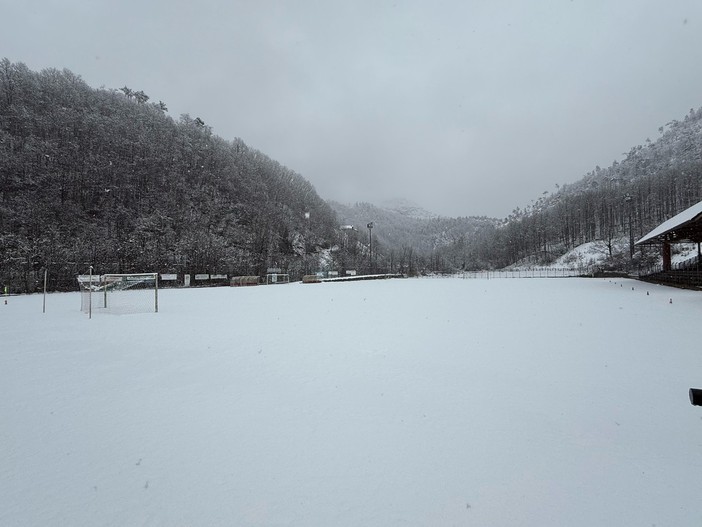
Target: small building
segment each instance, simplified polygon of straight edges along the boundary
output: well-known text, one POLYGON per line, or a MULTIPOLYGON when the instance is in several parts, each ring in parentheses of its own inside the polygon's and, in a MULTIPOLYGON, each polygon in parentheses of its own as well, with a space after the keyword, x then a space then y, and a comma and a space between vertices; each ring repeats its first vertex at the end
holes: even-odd
POLYGON ((702 201, 687 209, 666 221, 635 242, 635 245, 660 245, 661 247, 663 262, 663 271, 670 271, 672 267, 671 264, 671 245, 678 243, 697 243, 698 249, 698 260, 700 255, 700 244, 702 241, 702 201))
POLYGON ((639 276, 641 280, 672 286, 697 289, 702 288, 702 256, 700 252, 700 244, 702 240, 702 201, 666 221, 641 238, 634 244, 639 246, 650 245, 660 245, 662 255, 662 267, 650 270, 646 273, 639 276), (672 265, 672 245, 682 243, 697 243, 697 256, 682 262, 672 265))

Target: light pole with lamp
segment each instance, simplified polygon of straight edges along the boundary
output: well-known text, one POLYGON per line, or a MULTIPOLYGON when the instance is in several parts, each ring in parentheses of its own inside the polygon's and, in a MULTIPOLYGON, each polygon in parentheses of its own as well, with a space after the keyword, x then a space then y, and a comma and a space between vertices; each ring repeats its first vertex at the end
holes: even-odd
POLYGON ((305 223, 304 251, 303 256, 303 275, 308 274, 307 249, 308 242, 310 235, 310 211, 304 213, 305 223))
POLYGON ((372 229, 374 226, 374 222, 370 222, 366 225, 369 231, 369 264, 370 272, 372 275, 373 271, 373 262, 372 255, 373 257, 372 244, 372 229))
POLYGON ((628 211, 629 235, 629 241, 630 263, 633 264, 634 248, 633 232, 632 219, 632 203, 633 199, 631 195, 628 193, 624 196, 624 200, 627 205, 628 211))

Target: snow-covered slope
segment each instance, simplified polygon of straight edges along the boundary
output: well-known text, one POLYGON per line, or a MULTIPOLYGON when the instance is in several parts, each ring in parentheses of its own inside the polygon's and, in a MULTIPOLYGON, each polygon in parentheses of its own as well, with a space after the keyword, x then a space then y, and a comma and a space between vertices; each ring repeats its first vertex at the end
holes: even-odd
MULTIPOLYGON (((605 241, 594 241, 582 244, 576 247, 564 255, 558 258, 551 266, 554 267, 582 267, 595 266, 604 262, 609 255, 609 249, 605 241)), ((621 250, 621 240, 614 241, 617 251, 621 250)))

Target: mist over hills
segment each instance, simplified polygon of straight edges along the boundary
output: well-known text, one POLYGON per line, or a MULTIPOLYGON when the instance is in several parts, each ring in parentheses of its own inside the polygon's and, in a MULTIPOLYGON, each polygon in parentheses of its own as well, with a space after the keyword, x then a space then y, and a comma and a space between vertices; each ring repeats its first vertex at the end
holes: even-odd
MULTIPOLYGON (((395 247, 410 243, 429 256, 430 270, 502 268, 522 261, 534 265, 550 264, 560 256, 580 245, 599 240, 607 246, 609 254, 605 264, 610 269, 629 270, 649 265, 659 257, 656 249, 634 248, 632 243, 660 223, 702 199, 702 109, 693 108, 680 120, 675 119, 660 127, 658 138, 630 148, 623 160, 604 168, 598 166, 575 182, 560 186, 554 193, 545 192, 523 208, 516 207, 507 218, 449 218, 428 217, 424 214, 404 214, 402 207, 374 207, 365 203, 348 206, 331 203, 338 216, 361 223, 368 218, 380 218, 379 225, 387 226, 388 235, 385 239, 378 228, 377 235, 382 242, 395 247)), ((416 210, 416 206, 410 204, 405 210, 416 210)))
POLYGON ((456 270, 465 268, 471 255, 467 250, 483 228, 499 225, 499 220, 483 217, 443 218, 427 211, 420 206, 406 200, 398 199, 377 206, 369 203, 357 203, 350 206, 331 201, 329 203, 342 224, 354 226, 364 232, 368 223, 373 222, 372 234, 381 253, 409 269, 411 256, 420 259, 412 265, 421 265, 428 270, 435 271, 456 270))
POLYGON ((425 209, 420 205, 409 200, 401 198, 397 198, 392 200, 386 200, 379 203, 378 206, 384 209, 398 213, 398 214, 419 219, 431 219, 440 216, 425 209))
POLYGON ((49 272, 51 289, 75 288, 75 276, 93 266, 95 273, 153 271, 179 273, 263 274, 268 267, 284 268, 295 278, 320 269, 421 273, 504 267, 524 260, 546 264, 579 244, 601 239, 611 247, 609 265, 622 269, 643 264, 652 256, 637 249, 632 256, 621 242, 640 236, 660 222, 702 199, 702 109, 693 109, 682 119, 662 125, 659 138, 631 148, 624 159, 605 168, 597 167, 581 179, 544 194, 503 219, 473 217, 443 218, 407 201, 346 204, 324 200, 304 177, 238 139, 224 140, 199 118, 182 114, 177 120, 168 115, 167 104, 127 85, 119 89, 92 89, 77 75, 67 70, 30 71, 24 64, 0 60, 0 281, 15 291, 34 291, 44 270, 49 272), (369 246, 368 222, 374 222, 372 262, 369 246), (353 225, 355 230, 339 229, 343 225, 353 225))

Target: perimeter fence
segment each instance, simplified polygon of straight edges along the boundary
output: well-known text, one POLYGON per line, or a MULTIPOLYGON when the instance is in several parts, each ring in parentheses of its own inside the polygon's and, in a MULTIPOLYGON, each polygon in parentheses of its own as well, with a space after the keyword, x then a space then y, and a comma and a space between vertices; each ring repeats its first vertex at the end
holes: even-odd
POLYGON ((593 276, 594 270, 588 267, 576 268, 552 268, 535 268, 516 270, 493 270, 465 272, 461 272, 454 276, 465 279, 494 279, 517 278, 552 278, 593 276))

